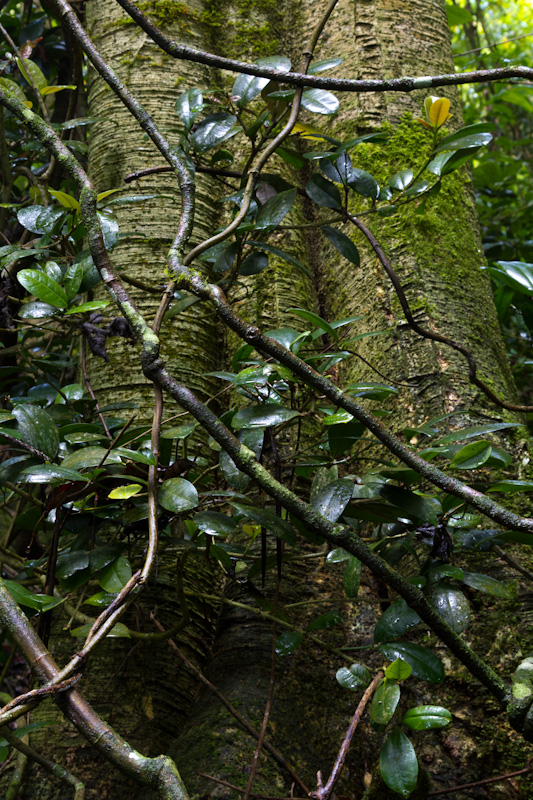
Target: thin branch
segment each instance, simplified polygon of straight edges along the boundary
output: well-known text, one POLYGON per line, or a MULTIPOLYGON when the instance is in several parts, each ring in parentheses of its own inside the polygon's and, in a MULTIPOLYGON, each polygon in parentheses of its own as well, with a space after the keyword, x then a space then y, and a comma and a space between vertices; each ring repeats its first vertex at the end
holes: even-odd
POLYGON ((129 0, 116 0, 119 4, 165 53, 177 59, 195 62, 234 72, 269 78, 271 80, 300 87, 309 87, 359 93, 376 92, 410 92, 414 90, 481 82, 506 81, 515 77, 533 80, 533 68, 523 66, 432 76, 408 77, 386 80, 355 80, 327 78, 288 71, 281 71, 204 52, 188 46, 177 43, 166 36, 129 0))
POLYGON ((383 672, 379 671, 365 691, 359 703, 351 721, 340 749, 332 771, 326 784, 322 785, 322 778, 320 770, 317 776, 317 790, 310 793, 310 797, 314 800, 327 800, 331 795, 343 769, 347 754, 354 734, 365 708, 377 687, 383 677, 383 672))
POLYGON ((459 785, 441 790, 432 791, 428 793, 428 796, 436 796, 453 793, 480 786, 498 782, 525 774, 531 771, 531 766, 532 760, 530 759, 525 768, 517 771, 489 778, 479 780, 475 782, 459 785))

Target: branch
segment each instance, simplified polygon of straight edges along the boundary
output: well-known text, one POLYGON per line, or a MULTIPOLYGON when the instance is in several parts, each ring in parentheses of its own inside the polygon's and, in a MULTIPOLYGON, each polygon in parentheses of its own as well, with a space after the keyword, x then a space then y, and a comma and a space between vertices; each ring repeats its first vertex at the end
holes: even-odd
POLYGON ((533 68, 521 66, 434 76, 406 77, 387 80, 355 80, 328 78, 287 71, 281 71, 204 52, 188 46, 177 43, 166 36, 129 0, 116 0, 119 4, 157 45, 169 55, 177 59, 191 61, 234 72, 269 78, 274 81, 301 87, 308 87, 360 93, 377 92, 410 92, 414 90, 481 82, 506 81, 512 78, 533 79, 533 68))

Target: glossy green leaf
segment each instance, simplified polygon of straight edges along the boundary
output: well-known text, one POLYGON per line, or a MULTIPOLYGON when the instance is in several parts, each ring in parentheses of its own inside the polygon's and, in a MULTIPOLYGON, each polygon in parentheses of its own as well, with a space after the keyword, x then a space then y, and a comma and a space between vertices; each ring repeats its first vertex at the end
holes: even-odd
POLYGON ((509 480, 504 480, 490 485, 487 490, 489 492, 503 492, 507 493, 526 492, 533 492, 533 481, 509 480))
POLYGON ((490 274, 516 291, 529 296, 533 295, 533 264, 519 261, 499 261, 494 265, 489 268, 490 274))
POLYGON ((337 67, 343 63, 343 58, 331 58, 312 62, 308 69, 308 74, 314 74, 337 67))
POLYGON ((203 511, 193 516, 193 521, 202 532, 211 536, 226 536, 231 534, 237 525, 232 518, 224 514, 214 511, 203 511))
POLYGON ((315 174, 307 183, 305 187, 305 191, 310 198, 320 206, 331 208, 338 208, 342 206, 342 200, 339 190, 336 185, 319 174, 315 174))
POLYGON ((79 202, 76 198, 71 195, 59 190, 48 189, 49 193, 64 207, 72 210, 79 211, 81 207, 79 202))
POLYGON ((12 413, 16 417, 18 425, 18 430, 21 435, 24 442, 46 454, 50 459, 54 459, 57 454, 59 445, 59 436, 57 428, 51 416, 45 411, 39 407, 31 405, 19 405, 14 408, 12 413))
POLYGON ((349 186, 360 195, 376 200, 378 198, 380 191, 379 185, 374 177, 365 171, 353 167, 352 176, 349 182, 349 186))
POLYGON ((326 559, 326 563, 330 564, 339 563, 347 562, 352 555, 342 548, 336 548, 328 553, 326 559))
POLYGON ((76 573, 89 571, 90 559, 89 552, 85 551, 72 551, 74 552, 62 553, 57 557, 56 574, 60 580, 68 579, 76 573))
POLYGON ((339 101, 336 96, 330 92, 320 89, 308 89, 303 91, 301 101, 301 106, 309 112, 327 115, 335 114, 339 107, 339 101))
POLYGON ((465 470, 470 469, 475 469, 481 466, 487 461, 491 454, 492 450, 491 443, 481 440, 469 444, 459 450, 454 456, 450 464, 450 468, 461 469, 465 470))
POLYGON ((470 608, 467 600, 463 592, 453 587, 446 584, 439 584, 435 589, 430 600, 433 606, 448 624, 452 627, 455 632, 460 633, 467 627, 470 620, 470 608))
MULTIPOLYGON (((219 457, 219 464, 223 478, 227 481, 228 484, 239 491, 244 491, 248 485, 251 479, 246 473, 240 471, 226 451, 221 450, 219 457)), ((264 432, 262 428, 241 429, 236 434, 239 441, 254 452, 258 460, 262 450, 264 436, 264 432)))
POLYGON ((42 271, 31 269, 23 269, 17 275, 17 279, 25 289, 36 297, 41 301, 57 308, 65 308, 68 304, 68 298, 64 288, 42 271))
POLYGON ((292 255, 268 243, 249 240, 246 244, 255 248, 264 250, 275 255, 299 268, 304 274, 309 275, 308 269, 302 265, 300 261, 292 255))
POLYGON ((407 679, 412 673, 412 668, 407 662, 400 658, 398 658, 385 668, 385 677, 390 680, 401 681, 407 679))
POLYGON ((203 108, 203 99, 201 90, 197 88, 192 88, 178 97, 175 104, 175 109, 177 114, 188 132, 193 125, 196 118, 203 108))
POLYGON ((397 681, 384 678, 379 684, 372 698, 370 709, 370 718, 372 725, 381 731, 390 722, 396 710, 401 695, 401 691, 397 681))
POLYGON ((33 88, 34 85, 39 92, 47 87, 48 83, 46 78, 39 67, 32 61, 28 58, 21 58, 17 57, 15 60, 19 69, 26 80, 33 88))
POLYGON ((118 464, 122 463, 120 456, 117 452, 112 450, 108 453, 104 447, 92 446, 80 449, 66 456, 62 463, 63 467, 76 470, 87 468, 93 468, 99 465, 105 457, 105 465, 118 464))
POLYGON ((462 582, 477 590, 488 594, 506 599, 514 599, 516 595, 516 587, 512 584, 506 584, 489 576, 482 574, 463 571, 462 582))
POLYGON ((242 73, 237 76, 232 89, 232 98, 240 109, 257 97, 270 81, 270 79, 248 75, 242 73))
POLYGON ((440 504, 434 497, 424 497, 412 491, 388 484, 383 484, 376 488, 377 494, 399 509, 401 509, 401 516, 414 520, 436 524, 438 515, 441 510, 440 504))
POLYGON ((109 606, 117 597, 117 593, 113 593, 101 591, 84 600, 85 604, 94 606, 100 608, 105 608, 109 606))
POLYGON ((303 640, 303 634, 298 632, 292 632, 286 631, 277 637, 275 644, 275 651, 277 656, 285 656, 290 654, 296 650, 303 640))
POLYGON ((23 319, 45 319, 57 314, 57 307, 40 301, 34 301, 23 304, 18 311, 18 316, 23 319))
POLYGON ((380 756, 380 770, 382 778, 390 789, 404 798, 408 798, 416 787, 418 776, 418 764, 416 754, 409 738, 397 727, 386 739, 381 749, 380 756))
POLYGON ((351 554, 345 566, 343 578, 344 591, 348 598, 353 599, 357 597, 359 591, 361 570, 362 566, 361 561, 351 554))
POLYGON ((65 312, 65 316, 74 314, 91 313, 97 310, 101 310, 109 306, 111 302, 104 300, 98 301, 89 301, 76 306, 72 307, 67 311, 65 312))
POLYGON ((287 308, 287 311, 304 319, 325 333, 329 335, 336 341, 338 341, 338 335, 328 322, 318 315, 311 311, 295 307, 287 308))
POLYGON ((307 626, 307 631, 322 630, 327 630, 343 623, 343 618, 341 613, 337 608, 320 615, 311 621, 307 626))
POLYGON ((371 675, 367 668, 360 664, 352 664, 349 668, 345 667, 340 668, 336 674, 336 680, 342 687, 354 691, 366 688, 371 683, 371 675))
POLYGON ((297 189, 291 189, 277 194, 260 207, 257 216, 255 226, 257 230, 273 231, 279 225, 291 208, 296 198, 297 193, 297 189))
POLYGON ((148 465, 155 466, 157 463, 157 459, 151 450, 147 449, 142 451, 134 450, 124 447, 118 447, 115 452, 125 459, 148 465))
POLYGON ((366 383, 356 383, 347 385, 345 392, 355 397, 366 397, 370 399, 381 401, 385 399, 392 394, 397 394, 398 390, 392 386, 380 383, 364 382, 366 383))
POLYGON ((111 250, 115 247, 119 240, 119 224, 115 217, 110 214, 97 211, 97 217, 100 224, 106 249, 111 250))
POLYGON ((44 464, 46 465, 36 465, 25 468, 20 474, 19 480, 30 483, 43 484, 49 484, 55 481, 60 481, 64 483, 71 482, 87 482, 87 477, 76 471, 53 465, 44 464))
POLYGON ((321 226, 321 230, 337 250, 351 263, 358 267, 360 266, 360 259, 359 252, 357 248, 348 236, 334 228, 329 226, 321 226))
POLYGON ((199 153, 203 153, 219 145, 236 134, 241 130, 240 126, 236 125, 237 119, 235 115, 219 112, 208 116, 200 122, 191 136, 191 142, 195 150, 199 153))
POLYGON ((342 515, 352 496, 354 485, 352 481, 348 479, 339 479, 329 483, 317 492, 312 501, 313 507, 329 521, 334 522, 342 515))
POLYGON ((413 179, 414 175, 413 170, 409 169, 405 169, 395 174, 389 178, 388 183, 390 187, 399 191, 403 191, 408 188, 413 179))
POLYGON ((49 610, 63 602, 62 598, 56 598, 50 595, 34 593, 22 585, 14 581, 4 579, 4 585, 14 599, 19 605, 39 611, 49 610))
POLYGON ((0 77, 0 89, 9 97, 13 97, 23 103, 30 108, 32 107, 32 102, 28 100, 26 96, 20 87, 16 82, 4 77, 0 77))
POLYGON ((401 720, 401 724, 413 730, 426 730, 446 727, 452 720, 452 715, 447 709, 439 706, 424 705, 411 708, 404 714, 401 720))
POLYGON ((98 578, 101 588, 106 592, 115 593, 120 591, 132 577, 132 572, 129 560, 124 556, 120 556, 101 570, 98 578))
POLYGON ((344 423, 336 424, 329 424, 330 418, 325 418, 322 423, 327 425, 328 445, 332 456, 336 457, 350 450, 361 437, 365 430, 363 424, 355 420, 344 423))
POLYGON ((268 267, 268 257, 265 253, 255 252, 246 257, 241 263, 239 269, 239 275, 249 276, 259 274, 268 267))
POLYGON ((394 661, 398 657, 407 662, 411 667, 413 672, 413 676, 430 682, 441 683, 444 679, 444 668, 441 660, 428 649, 419 645, 403 642, 378 644, 378 649, 382 655, 390 661, 394 661))
POLYGON ((411 628, 420 622, 420 618, 416 612, 411 609, 403 598, 399 598, 392 603, 385 611, 377 622, 374 632, 374 642, 386 642, 404 635, 411 628))
POLYGON ((178 477, 169 479, 163 482, 160 490, 158 499, 161 506, 167 510, 174 513, 178 513, 195 508, 198 504, 198 493, 194 485, 189 481, 183 478, 178 477))
POLYGON ((64 274, 63 287, 66 293, 68 300, 71 301, 79 291, 84 274, 82 265, 79 263, 70 265, 64 274))
POLYGON ((275 403, 266 403, 245 408, 235 414, 232 420, 232 425, 235 431, 245 428, 259 428, 275 426, 299 416, 299 412, 285 407, 275 403))

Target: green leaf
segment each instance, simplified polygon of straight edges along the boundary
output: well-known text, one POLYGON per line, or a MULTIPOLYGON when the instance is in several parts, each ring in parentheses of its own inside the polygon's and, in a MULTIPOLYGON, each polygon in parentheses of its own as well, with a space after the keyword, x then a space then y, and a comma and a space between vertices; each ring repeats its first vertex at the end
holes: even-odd
POLYGON ((32 107, 32 103, 27 99, 25 94, 17 83, 9 79, 0 76, 0 89, 9 97, 13 97, 23 103, 30 108, 32 107))
POLYGON ((468 135, 458 138, 454 135, 453 137, 447 137, 441 141, 435 149, 433 153, 437 154, 443 151, 452 151, 478 148, 489 143, 493 137, 491 133, 487 132, 481 132, 468 135))
POLYGON ((109 606, 117 596, 117 593, 113 593, 105 592, 101 591, 93 595, 84 601, 84 603, 96 607, 105 608, 109 606))
POLYGON ((446 144, 451 142, 455 142, 470 136, 477 135, 481 133, 492 133, 497 130, 497 126, 491 122, 479 122, 461 128, 453 133, 446 136, 440 140, 439 144, 446 144))
POLYGON ((240 126, 236 125, 237 119, 235 115, 219 112, 208 116, 200 122, 193 134, 191 136, 191 142, 195 150, 199 153, 203 153, 210 149, 214 148, 233 136, 241 130, 240 126))
POLYGON ((53 465, 44 464, 46 465, 36 465, 25 468, 19 475, 19 480, 29 483, 44 484, 49 484, 54 481, 69 482, 87 482, 87 477, 76 471, 53 465))
POLYGON ((418 764, 416 754, 410 741, 400 729, 396 728, 386 739, 381 749, 380 756, 380 769, 383 780, 391 790, 407 799, 416 787, 418 775, 418 764))
POLYGON ((214 511, 204 511, 193 516, 193 521, 201 531, 210 536, 226 536, 231 534, 237 525, 232 518, 224 514, 214 511))
POLYGON ((360 195, 376 200, 379 195, 380 189, 379 185, 373 176, 365 171, 353 167, 351 179, 348 182, 350 187, 360 195))
POLYGON ((307 626, 307 631, 322 630, 328 630, 343 622, 343 618, 341 612, 337 609, 333 609, 313 619, 307 626))
POLYGON ((304 158, 296 151, 292 149, 283 147, 278 147, 275 152, 287 163, 292 166, 296 169, 299 170, 303 168, 305 164, 304 158))
POLYGON ((441 660, 428 649, 422 646, 414 644, 402 642, 379 644, 378 649, 382 655, 390 661, 394 661, 398 657, 405 661, 411 666, 414 676, 423 680, 438 683, 444 681, 444 668, 441 660))
POLYGON ((39 407, 35 406, 29 405, 19 405, 14 408, 12 413, 16 417, 18 425, 18 430, 24 442, 46 454, 50 459, 54 459, 57 454, 59 446, 59 434, 56 426, 50 415, 39 407))
POLYGON ((122 589, 132 577, 132 572, 129 560, 124 556, 120 556, 102 569, 101 568, 98 580, 101 587, 105 592, 116 593, 122 589))
POLYGON ((452 720, 452 715, 447 709, 439 706, 424 705, 411 708, 404 714, 401 720, 401 724, 413 730, 425 730, 446 727, 452 720))
MULTIPOLYGON (((226 451, 221 450, 219 457, 219 463, 222 475, 228 484, 239 491, 244 491, 248 485, 251 479, 246 473, 240 471, 226 451)), ((264 431, 260 428, 252 428, 239 430, 236 435, 239 441, 255 453, 257 459, 259 459, 262 449, 264 437, 264 431)))
POLYGON ((317 492, 312 501, 312 506, 330 522, 334 522, 341 516, 352 497, 354 485, 352 480, 344 478, 329 483, 317 492))
POLYGON ((336 341, 338 341, 338 335, 328 322, 318 315, 313 312, 304 309, 293 307, 287 308, 287 313, 293 313, 309 322, 332 337, 336 341))
POLYGON ((502 582, 483 574, 467 572, 463 571, 462 582, 479 591, 495 596, 507 599, 514 599, 516 594, 515 587, 511 584, 506 584, 502 582))
POLYGON ((339 107, 339 101, 336 96, 330 92, 320 89, 308 89, 303 91, 301 101, 301 106, 309 112, 330 115, 335 113, 339 107))
POLYGON ((390 722, 396 710, 401 694, 400 688, 396 680, 391 680, 384 678, 379 684, 372 698, 370 709, 370 718, 372 725, 379 730, 383 730, 386 725, 390 722))
POLYGON ((255 248, 264 250, 275 255, 299 268, 304 274, 309 275, 309 271, 301 263, 298 259, 282 250, 268 243, 249 240, 246 244, 255 248))
POLYGON ((481 440, 469 444, 459 450, 455 455, 450 464, 450 468, 461 469, 465 470, 470 469, 476 469, 485 463, 491 455, 492 449, 491 444, 485 440, 481 440))
POLYGON ((328 439, 328 445, 332 456, 336 457, 348 451, 360 439, 363 434, 365 429, 363 424, 355 420, 344 423, 331 425, 328 421, 332 418, 324 418, 323 423, 328 425, 327 431, 328 439))
POLYGON ((308 69, 308 74, 315 74, 327 70, 334 68, 339 65, 343 63, 343 58, 330 58, 324 60, 316 61, 312 62, 308 69))
POLYGON ((504 492, 509 493, 522 492, 529 492, 533 491, 533 481, 507 480, 503 480, 489 486, 486 492, 504 492))
POLYGON ((58 190, 48 189, 50 195, 51 195, 64 207, 72 210, 79 211, 81 207, 79 202, 76 198, 71 195, 64 192, 58 190))
POLYGON ((345 667, 340 668, 336 674, 336 680, 342 687, 354 691, 365 688, 371 683, 371 675, 367 668, 360 664, 352 664, 349 668, 345 667))
POLYGON ((452 27, 466 24, 473 21, 474 18, 471 12, 466 9, 451 2, 446 2, 446 12, 448 20, 448 25, 452 27))
POLYGON ((84 273, 82 264, 78 263, 73 264, 66 270, 63 281, 63 286, 69 301, 71 301, 77 294, 81 285, 84 273))
POLYGON ((66 456, 62 463, 63 467, 76 470, 87 468, 93 468, 99 465, 105 455, 105 462, 106 466, 113 464, 121 464, 122 462, 119 454, 115 451, 108 452, 104 447, 92 446, 80 449, 66 456))
POLYGON ((42 301, 57 308, 66 308, 68 301, 67 295, 63 287, 45 273, 38 270, 30 269, 23 269, 17 275, 17 279, 26 290, 42 301))
POLYGON ((321 229, 326 236, 336 249, 351 263, 358 267, 360 266, 360 260, 359 251, 348 236, 334 228, 329 226, 321 226, 321 229))
POLYGON ((382 615, 375 626, 374 637, 374 642, 385 642, 403 635, 411 628, 420 622, 420 618, 416 612, 411 609, 403 598, 399 598, 392 603, 382 615))
POLYGON ((413 170, 409 169, 405 169, 395 174, 389 178, 388 183, 390 187, 399 191, 403 191, 408 188, 413 179, 414 175, 413 170))
POLYGON ((178 97, 175 104, 175 109, 177 114, 188 132, 193 125, 196 118, 203 108, 203 99, 201 90, 197 88, 192 88, 178 97))
POLYGON ((151 450, 140 451, 134 450, 124 447, 118 447, 116 450, 120 456, 126 459, 140 463, 153 466, 157 465, 157 459, 151 450))
POLYGON ((16 62, 19 69, 26 80, 29 84, 33 83, 39 92, 47 87, 48 83, 40 68, 28 58, 21 58, 17 57, 16 62))
POLYGON ((178 513, 195 508, 198 504, 198 493, 194 485, 189 481, 183 478, 178 477, 169 479, 163 482, 160 490, 158 499, 161 506, 167 510, 174 513, 178 513))
POLYGON ((126 500, 142 491, 143 487, 138 484, 128 484, 117 487, 109 492, 108 498, 114 500, 116 499, 121 500, 126 500))
POLYGON ((270 79, 243 74, 239 74, 234 83, 232 90, 232 98, 239 108, 243 107, 261 93, 261 92, 269 83, 270 79))
POLYGON ((342 202, 340 193, 336 185, 319 174, 316 174, 308 181, 305 187, 305 191, 310 198, 320 206, 331 208, 337 208, 342 206, 342 202))
POLYGON ((364 382, 366 383, 356 383, 348 385, 345 391, 349 394, 355 397, 366 397, 373 400, 381 401, 386 399, 389 395, 398 393, 398 390, 392 386, 380 383, 364 382))
POLYGON ((298 632, 290 632, 288 631, 283 633, 276 639, 275 648, 276 655, 281 656, 285 656, 290 654, 296 650, 303 640, 303 634, 298 632))
POLYGON ((20 605, 38 611, 48 610, 58 605, 64 601, 60 598, 56 598, 48 595, 34 593, 19 583, 6 579, 4 582, 5 586, 15 601, 20 605))
POLYGON ((67 311, 65 312, 65 316, 75 314, 89 313, 98 310, 102 310, 110 305, 110 301, 102 300, 98 301, 90 301, 81 304, 77 306, 72 307, 67 311))
MULTIPOLYGON (((122 623, 116 623, 107 635, 107 638, 131 638, 130 633, 126 625, 122 623)), ((89 623, 70 630, 70 634, 74 637, 87 637, 93 625, 89 623)))
POLYGON ((55 207, 46 207, 35 205, 22 209, 17 212, 17 218, 21 225, 34 233, 44 234, 45 233, 52 233, 59 220, 63 220, 65 216, 65 210, 55 207))
POLYGON ((249 276, 259 274, 268 267, 268 257, 265 253, 256 252, 247 256, 241 263, 239 269, 239 275, 249 276))
POLYGON ((18 312, 18 316, 23 319, 45 319, 57 314, 57 307, 38 301, 30 302, 23 304, 18 312))
POLYGON ((111 250, 115 247, 119 240, 119 225, 117 220, 110 214, 108 214, 98 211, 97 215, 102 231, 104 242, 106 249, 111 250))
POLYGON ((470 610, 468 602, 463 592, 453 587, 446 584, 439 584, 435 589, 432 595, 431 600, 432 605, 448 624, 452 627, 455 632, 460 633, 466 628, 470 620, 470 610))
POLYGON ((446 435, 435 442, 437 444, 443 444, 465 440, 500 430, 509 429, 515 427, 521 427, 523 423, 493 423, 490 424, 475 426, 458 430, 446 435))
POLYGON ((407 679, 412 673, 412 668, 407 662, 400 658, 398 658, 385 669, 385 677, 392 680, 399 681, 407 679))
POLYGON ((299 412, 285 407, 275 403, 266 403, 248 407, 236 413, 232 419, 232 426, 234 430, 270 427, 277 425, 299 416, 299 412))
POLYGON ((493 277, 497 278, 516 291, 526 295, 533 295, 533 264, 519 261, 498 261, 495 266, 491 266, 488 271, 493 277))
POLYGON ((357 597, 359 591, 361 568, 362 566, 361 561, 351 554, 345 568, 343 578, 344 591, 348 598, 353 599, 357 597))
POLYGON ((285 56, 277 55, 273 56, 263 57, 256 60, 255 62, 258 66, 270 68, 281 72, 285 72, 291 69, 291 60, 285 56))
POLYGON ((260 208, 257 215, 255 226, 257 230, 272 231, 277 227, 292 207, 297 193, 297 189, 292 189, 287 191, 281 192, 272 197, 263 205, 260 208))

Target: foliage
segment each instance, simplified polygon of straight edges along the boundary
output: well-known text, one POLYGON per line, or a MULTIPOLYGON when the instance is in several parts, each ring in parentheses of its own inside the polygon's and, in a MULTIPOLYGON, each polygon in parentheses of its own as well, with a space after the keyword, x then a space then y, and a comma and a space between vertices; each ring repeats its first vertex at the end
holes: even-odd
MULTIPOLYGON (((505 514, 489 494, 520 495, 533 491, 533 483, 507 478, 514 453, 500 439, 522 428, 521 423, 498 422, 451 429, 449 414, 402 431, 404 445, 384 448, 364 418, 385 418, 398 389, 383 382, 352 383, 336 395, 328 378, 351 357, 353 317, 327 321, 311 308, 290 308, 303 327, 268 330, 269 348, 243 335, 227 370, 214 373, 228 401, 224 415, 214 421, 192 402, 177 425, 135 424, 135 403, 98 405, 85 371, 85 351, 106 361, 110 337, 137 339, 148 353, 152 340, 120 293, 113 288, 122 316, 110 300, 94 300, 93 291, 107 270, 94 247, 94 230, 100 230, 107 252, 121 246, 121 232, 113 212, 117 203, 142 203, 149 196, 98 194, 92 216, 75 168, 85 166, 87 117, 57 119, 56 93, 74 91, 72 84, 60 84, 60 29, 44 14, 26 18, 23 7, 11 2, 0 18, 20 50, 4 49, 0 82, 5 146, 10 158, 2 205, 7 242, 0 250, 3 279, 2 313, 8 336, 3 356, 0 436, 5 445, 0 480, 11 523, 2 544, 9 593, 29 617, 68 602, 72 610, 71 636, 84 639, 84 655, 104 636, 127 638, 137 633, 117 620, 151 570, 146 548, 158 540, 164 549, 206 555, 225 578, 255 588, 300 555, 303 540, 321 548, 327 541, 326 563, 343 571, 344 602, 353 603, 358 595, 363 560, 401 594, 382 612, 370 647, 389 662, 370 702, 370 723, 384 736, 379 759, 382 777, 393 792, 407 798, 417 785, 417 756, 406 732, 443 727, 451 722, 451 712, 437 704, 417 706, 397 714, 402 682, 411 677, 434 684, 435 699, 446 674, 441 659, 428 647, 409 640, 423 620, 502 701, 505 688, 457 636, 470 625, 472 589, 511 603, 515 586, 458 566, 480 550, 532 542, 527 520, 505 514), (50 154, 35 141, 41 131, 53 131, 67 150, 50 154), (199 424, 211 436, 209 453, 190 458, 199 424), (12 547, 20 530, 32 532, 31 556, 12 547), (96 610, 89 623, 77 610, 81 603, 96 610), (456 480, 456 474, 475 483, 477 495, 456 480), (38 120, 29 124, 24 108, 35 110, 38 120), (371 470, 361 460, 361 448, 370 456, 371 470), (257 537, 262 543, 260 556, 251 545, 257 537), (501 529, 493 521, 510 520, 501 529)), ((372 133, 343 141, 327 134, 324 119, 338 111, 341 100, 329 90, 308 88, 301 92, 282 80, 239 73, 228 91, 189 87, 175 99, 180 136, 174 155, 190 178, 201 169, 239 168, 234 192, 225 198, 229 223, 222 233, 192 250, 218 288, 249 285, 277 258, 306 271, 296 256, 278 247, 276 233, 291 223, 293 209, 312 204, 317 230, 350 265, 359 266, 360 254, 349 234, 359 217, 394 216, 410 205, 422 216, 451 174, 472 162, 496 295, 501 322, 521 337, 512 357, 524 367, 532 328, 527 298, 533 294, 533 268, 526 231, 531 203, 523 194, 516 212, 516 189, 530 165, 517 164, 514 150, 526 132, 510 141, 499 123, 485 120, 470 98, 465 126, 448 133, 449 100, 428 95, 420 122, 428 134, 427 158, 416 168, 408 152, 402 168, 381 185, 372 174, 355 166, 358 148, 386 142, 386 134, 372 133), (313 126, 299 122, 282 132, 299 105, 315 117, 313 126), (495 227, 510 214, 516 229, 511 237, 495 237, 495 227), (276 167, 284 163, 305 176, 303 190, 276 167), (263 170, 272 141, 276 158, 263 170)), ((285 659, 308 639, 327 647, 329 634, 343 619, 336 604, 299 629, 289 611, 279 612, 276 654, 285 659)), ((214 292, 190 278, 187 259, 171 263, 173 306, 163 308, 168 320, 214 292)), ((352 692, 366 689, 373 677, 366 664, 339 667, 337 681, 352 692)), ((523 103, 528 102, 520 84, 496 84, 493 101, 523 103)), ((284 72, 292 66, 283 55, 258 60, 256 65, 284 72)), ((311 64, 314 74, 337 67, 339 58, 311 64)), ((181 398, 177 383, 163 386, 181 398)), ((164 381, 152 364, 153 382, 164 381)))

